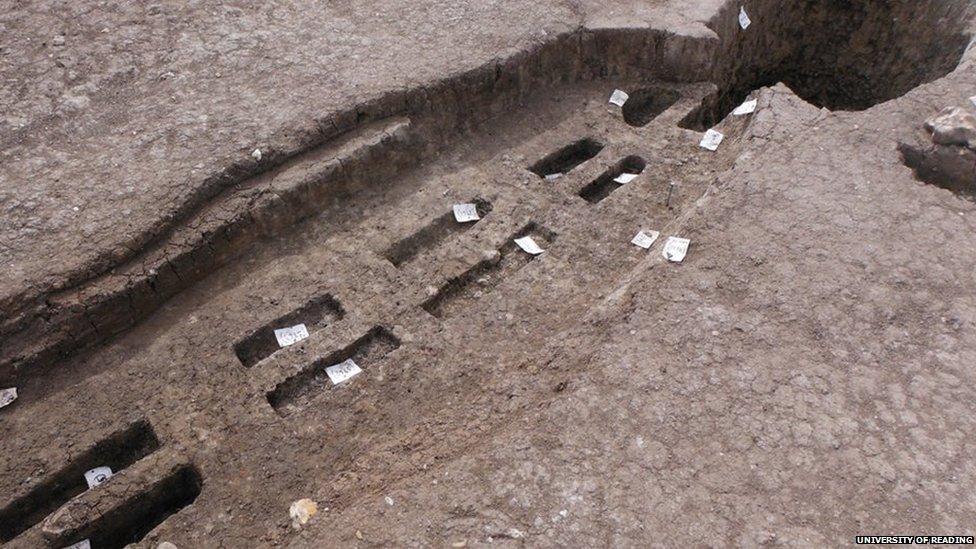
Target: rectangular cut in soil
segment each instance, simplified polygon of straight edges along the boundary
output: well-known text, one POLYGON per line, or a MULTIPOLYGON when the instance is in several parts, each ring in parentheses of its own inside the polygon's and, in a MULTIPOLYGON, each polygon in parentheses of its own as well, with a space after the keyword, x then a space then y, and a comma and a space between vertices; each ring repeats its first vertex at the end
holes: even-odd
POLYGON ((400 342, 386 327, 376 326, 348 346, 316 361, 302 371, 278 384, 274 390, 268 393, 267 398, 272 407, 281 415, 287 415, 293 411, 306 407, 315 396, 327 390, 332 384, 326 372, 328 367, 350 359, 354 360, 362 369, 366 370, 377 363, 400 346, 400 342))
POLYGON ((194 502, 200 493, 203 485, 199 471, 194 466, 186 465, 176 469, 141 492, 134 495, 121 504, 111 509, 69 540, 65 540, 66 544, 75 543, 88 538, 93 549, 109 549, 122 548, 130 544, 139 542, 151 531, 162 523, 169 517, 194 502))
POLYGON ((632 92, 622 111, 625 123, 635 127, 645 126, 681 99, 681 94, 675 90, 663 87, 651 87, 632 92))
POLYGON ((263 360, 277 351, 279 346, 273 330, 294 326, 303 322, 311 333, 343 318, 344 311, 340 303, 329 294, 314 298, 301 307, 266 324, 236 344, 234 348, 236 355, 245 367, 250 367, 263 360))
POLYGON ((560 149, 550 154, 529 167, 530 171, 543 178, 549 175, 564 174, 596 156, 604 148, 603 144, 590 138, 584 138, 560 149))
POLYGON ((629 156, 610 168, 597 178, 586 186, 579 192, 579 196, 586 200, 592 204, 598 203, 607 197, 614 191, 623 185, 614 180, 623 174, 641 174, 646 166, 645 161, 639 157, 635 156, 629 156))
MULTIPOLYGON (((476 222, 458 223, 452 210, 438 217, 417 231, 394 244, 382 255, 394 265, 398 267, 408 262, 425 250, 433 248, 453 234, 457 234, 465 231, 478 223, 476 222)), ((492 205, 487 201, 480 199, 470 201, 475 204, 479 217, 484 218, 492 209, 492 205)))
POLYGON ((537 257, 524 252, 514 243, 514 239, 526 236, 530 236, 544 249, 554 241, 556 235, 545 228, 531 223, 510 237, 498 251, 498 255, 491 260, 482 261, 441 287, 436 294, 426 301, 422 306, 428 313, 438 318, 444 318, 466 309, 483 296, 489 293, 507 278, 518 271, 537 257))
POLYGON ((160 444, 150 424, 145 421, 139 421, 97 443, 73 459, 69 465, 47 477, 28 493, 0 510, 0 541, 8 541, 38 523, 71 499, 87 490, 88 486, 84 476, 85 472, 99 466, 108 466, 116 474, 158 449, 160 444))

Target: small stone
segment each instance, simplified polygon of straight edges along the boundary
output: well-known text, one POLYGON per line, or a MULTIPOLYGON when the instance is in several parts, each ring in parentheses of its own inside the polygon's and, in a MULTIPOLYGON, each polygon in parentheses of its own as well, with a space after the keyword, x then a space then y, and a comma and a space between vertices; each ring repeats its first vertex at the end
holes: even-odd
POLYGON ((295 529, 298 529, 309 521, 311 517, 317 513, 317 503, 310 499, 305 498, 296 501, 292 503, 289 509, 289 514, 292 520, 292 524, 295 529))
POLYGON ((260 161, 262 158, 262 153, 260 149, 256 148, 251 154, 251 155, 256 161, 260 161))
POLYGON ((170 542, 166 541, 165 541, 158 544, 157 549, 178 549, 176 545, 170 542))
POLYGON ((356 538, 360 540, 363 540, 363 533, 362 535, 361 531, 357 530, 355 533, 356 538))
POLYGON ((52 40, 52 45, 57 46, 64 46, 66 41, 64 36, 62 35, 56 35, 52 40))
POLYGON ((976 116, 964 109, 957 107, 948 107, 935 116, 926 121, 924 126, 932 135, 932 142, 939 145, 962 146, 976 150, 976 116))
POLYGON ((466 540, 463 540, 452 543, 452 547, 457 548, 463 548, 467 546, 467 544, 466 540))
POLYGON ((390 496, 386 496, 384 499, 386 504, 389 506, 393 506, 394 505, 394 501, 390 496))

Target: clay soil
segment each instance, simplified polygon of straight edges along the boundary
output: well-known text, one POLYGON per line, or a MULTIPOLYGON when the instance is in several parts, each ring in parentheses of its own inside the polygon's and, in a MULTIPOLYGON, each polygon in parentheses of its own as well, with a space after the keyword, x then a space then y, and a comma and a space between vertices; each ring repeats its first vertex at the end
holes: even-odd
POLYGON ((64 4, 0 1, 0 388, 17 387, 18 399, 0 410, 0 543, 5 547, 124 547, 471 547, 844 546, 860 535, 976 535, 976 204, 973 189, 925 177, 943 159, 973 153, 933 145, 921 125, 946 106, 976 109, 976 51, 969 47, 976 11, 965 1, 784 3, 773 1, 482 2, 174 3, 103 5, 85 0, 64 4), (669 236, 691 239, 685 261, 671 262, 661 255, 669 236), (362 372, 336 385, 326 369, 351 358, 362 372), (281 347, 274 331, 301 323, 309 336, 281 347), (307 521, 292 520, 288 507, 307 497, 318 509, 307 521), (115 475, 90 489, 85 471, 109 465, 115 475), (473 203, 480 219, 459 224, 451 208, 473 203), (630 243, 640 230, 661 232, 649 251, 630 243), (714 153, 698 145, 708 128, 725 136, 714 153), (544 252, 529 254, 514 241, 528 235, 544 252), (631 96, 622 108, 607 101, 618 88, 631 96), (730 112, 748 98, 757 101, 755 113, 730 112))

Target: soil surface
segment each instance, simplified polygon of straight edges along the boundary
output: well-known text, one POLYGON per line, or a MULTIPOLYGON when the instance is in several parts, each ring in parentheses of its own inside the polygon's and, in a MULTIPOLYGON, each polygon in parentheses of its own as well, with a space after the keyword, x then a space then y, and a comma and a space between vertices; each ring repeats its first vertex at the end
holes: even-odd
POLYGON ((860 535, 975 535, 976 531, 976 259, 974 190, 927 182, 913 158, 969 158, 974 151, 933 144, 922 123, 950 105, 976 111, 976 50, 967 47, 976 13, 965 1, 810 3, 801 9, 773 1, 483 2, 176 3, 104 5, 87 1, 0 3, 0 212, 0 388, 17 387, 19 399, 0 410, 0 542, 10 547, 64 547, 88 538, 93 547, 191 547, 840 546, 860 535), (688 257, 672 263, 661 255, 670 236, 691 239, 688 257), (305 497, 318 506, 307 522, 293 521, 288 508, 305 497), (274 331, 300 324, 309 337, 282 347, 274 331), (104 465, 115 474, 99 486, 88 486, 84 472, 104 465), (362 371, 338 384, 332 367, 349 359, 362 371), (706 128, 725 135, 714 153, 699 146, 706 128), (640 230, 661 234, 648 251, 630 242, 640 230), (480 219, 459 223, 452 207, 471 203, 480 219), (527 235, 544 251, 532 255, 515 242, 527 235), (622 108, 607 102, 616 88, 631 95, 622 108), (747 98, 757 100, 753 114, 729 112, 747 98))

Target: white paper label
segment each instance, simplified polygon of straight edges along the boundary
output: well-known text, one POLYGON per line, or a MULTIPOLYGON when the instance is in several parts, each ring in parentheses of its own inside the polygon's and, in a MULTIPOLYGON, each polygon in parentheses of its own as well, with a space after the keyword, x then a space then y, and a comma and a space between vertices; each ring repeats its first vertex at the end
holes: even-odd
POLYGON ((14 402, 18 397, 16 388, 9 388, 0 390, 0 408, 3 408, 14 402))
POLYGON ((306 324, 299 324, 294 326, 280 329, 275 329, 274 332, 275 336, 280 347, 287 347, 303 340, 309 337, 309 333, 305 325, 306 324))
POLYGON ((745 7, 740 7, 739 20, 740 27, 744 30, 748 28, 751 24, 751 21, 744 8, 745 7))
POLYGON ((644 231, 642 230, 634 237, 631 243, 641 248, 648 249, 656 242, 660 235, 659 231, 644 231))
POLYGON ((478 213, 476 204, 470 203, 458 204, 453 206, 453 211, 456 221, 460 223, 472 222, 480 220, 480 217, 478 213))
POLYGON ((89 539, 86 539, 66 547, 64 549, 91 549, 91 544, 89 539))
POLYGON ((546 180, 551 182, 557 180, 562 177, 563 174, 559 173, 555 173, 553 174, 549 174, 545 176, 546 180))
POLYGON ((361 373, 362 371, 360 367, 351 359, 348 359, 343 362, 326 368, 326 373, 334 385, 337 385, 344 382, 361 373))
POLYGON ((620 184, 625 184, 629 183, 635 179, 640 175, 638 174, 622 173, 613 180, 620 184))
POLYGON ((515 243, 524 251, 532 255, 538 255, 543 253, 544 251, 529 235, 524 237, 515 239, 515 243))
POLYGON ((756 109, 758 101, 756 100, 748 100, 732 111, 732 114, 736 116, 740 116, 749 114, 753 113, 756 109))
POLYGON ((672 262, 681 262, 685 258, 690 244, 690 240, 677 237, 669 237, 663 249, 662 253, 663 257, 672 262))
POLYGON ((701 147, 711 151, 716 151, 724 138, 723 134, 710 128, 705 134, 700 143, 701 147))
POLYGON ((619 107, 623 107, 629 98, 628 94, 622 90, 616 89, 612 94, 608 102, 619 107))
POLYGON ((86 482, 87 482, 89 489, 95 488, 106 481, 113 476, 112 468, 105 466, 100 467, 97 467, 88 471, 84 474, 86 482))

